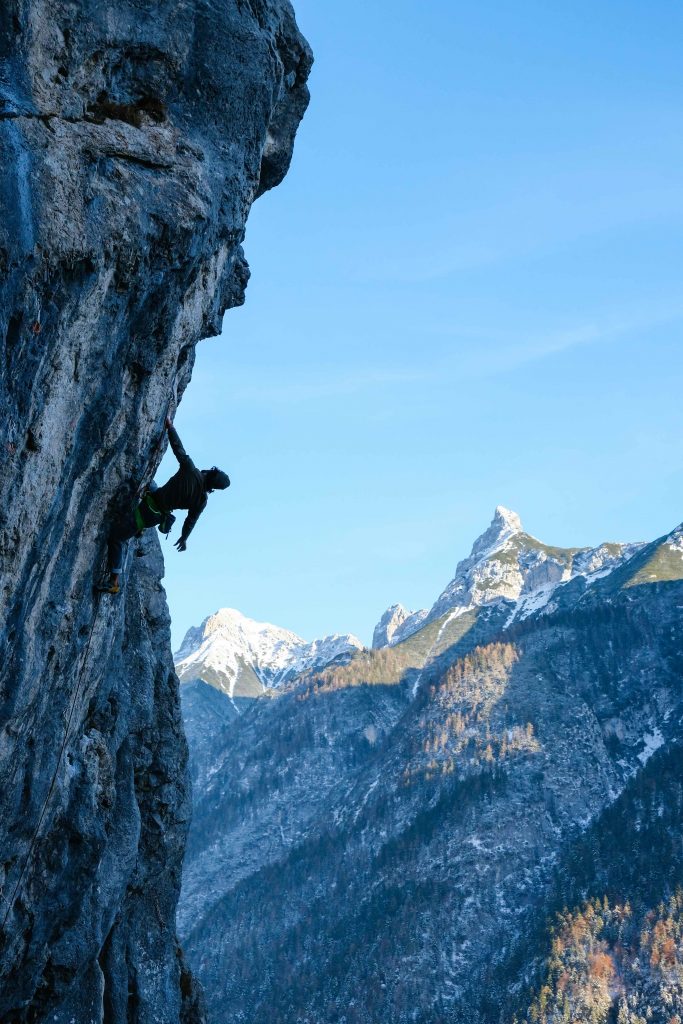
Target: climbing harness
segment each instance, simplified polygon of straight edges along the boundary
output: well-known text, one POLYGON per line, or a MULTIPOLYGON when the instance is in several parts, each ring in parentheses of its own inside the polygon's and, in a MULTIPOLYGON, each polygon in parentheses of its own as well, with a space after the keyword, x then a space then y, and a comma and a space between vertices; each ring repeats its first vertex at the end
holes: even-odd
POLYGON ((157 526, 159 530, 162 534, 167 536, 172 528, 176 518, 172 512, 164 510, 158 507, 153 497, 153 492, 149 491, 144 494, 142 502, 134 508, 134 514, 135 523, 139 534, 145 529, 151 526, 157 526), (146 506, 150 514, 158 521, 146 522, 143 512, 143 506, 146 506))

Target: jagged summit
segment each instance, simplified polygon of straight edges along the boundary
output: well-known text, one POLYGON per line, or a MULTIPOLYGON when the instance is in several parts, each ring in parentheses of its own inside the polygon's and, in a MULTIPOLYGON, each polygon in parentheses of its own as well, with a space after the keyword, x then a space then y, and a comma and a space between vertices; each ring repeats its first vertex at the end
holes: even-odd
POLYGON ((638 549, 639 544, 603 544, 595 548, 564 548, 547 545, 524 531, 519 515, 499 505, 490 526, 474 543, 470 556, 459 563, 454 577, 436 601, 428 615, 430 620, 456 608, 466 608, 489 605, 501 600, 518 603, 514 616, 522 616, 547 604, 557 586, 579 575, 587 576, 600 572, 609 572, 638 549))
POLYGON ((232 697, 260 695, 266 688, 280 686, 301 672, 320 667, 363 646, 355 636, 334 634, 309 643, 292 631, 264 622, 253 620, 234 608, 223 608, 206 618, 199 627, 193 627, 187 633, 175 657, 176 669, 182 683, 201 679, 232 697))
POLYGON ((239 636, 242 641, 257 647, 260 642, 270 642, 275 632, 282 641, 298 642, 300 638, 294 633, 269 624, 251 619, 235 608, 222 608, 206 617, 198 627, 191 627, 186 634, 180 648, 174 655, 176 662, 181 661, 196 649, 199 644, 217 634, 224 636, 239 636))
POLYGON ((406 609, 402 604, 394 604, 387 609, 374 629, 372 645, 373 648, 378 648, 389 645, 397 630, 415 613, 406 609))
POLYGON ((523 532, 523 528, 520 516, 515 512, 502 505, 498 505, 495 510, 494 517, 492 521, 490 529, 496 526, 511 533, 523 532))
POLYGON ((448 612, 460 612, 504 601, 515 603, 510 619, 521 618, 547 605, 558 586, 578 576, 592 578, 609 573, 645 545, 609 543, 593 548, 563 548, 550 546, 525 532, 519 514, 499 504, 488 528, 475 540, 469 556, 458 563, 454 576, 431 608, 404 615, 393 606, 385 612, 375 630, 374 646, 395 645, 413 634, 429 621, 436 619, 448 612))
MULTIPOLYGON (((518 514, 499 504, 495 510, 494 516, 488 529, 475 540, 468 562, 475 558, 484 558, 503 547, 509 539, 523 533, 522 523, 518 514)), ((456 575, 465 563, 461 562, 456 569, 456 575)))

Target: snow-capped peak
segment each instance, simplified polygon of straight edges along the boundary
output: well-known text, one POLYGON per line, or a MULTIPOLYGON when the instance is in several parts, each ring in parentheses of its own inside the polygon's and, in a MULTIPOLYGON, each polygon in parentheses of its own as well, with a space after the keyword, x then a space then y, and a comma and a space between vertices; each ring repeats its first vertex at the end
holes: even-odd
POLYGON ((502 505, 498 505, 495 509, 494 518, 491 525, 499 524, 511 533, 522 532, 523 530, 521 519, 518 514, 502 505))
MULTIPOLYGON (((493 519, 489 527, 474 543, 468 563, 475 559, 484 559, 503 547, 510 538, 523 533, 523 528, 519 515, 500 505, 496 507, 493 519)), ((456 575, 465 563, 461 562, 456 570, 456 575)))
POLYGON ((200 678, 232 696, 256 696, 266 688, 279 686, 301 672, 320 667, 343 655, 364 646, 355 636, 335 634, 309 643, 293 632, 271 624, 250 619, 236 609, 223 608, 205 619, 200 626, 189 630, 175 656, 176 669, 182 683, 200 678))
MULTIPOLYGON (((457 565, 455 575, 429 611, 423 611, 407 617, 395 627, 384 643, 393 645, 405 639, 427 622, 458 610, 459 614, 470 609, 503 601, 515 603, 509 621, 525 616, 548 606, 557 587, 577 576, 584 576, 588 581, 609 573, 640 548, 638 544, 604 544, 594 548, 561 548, 548 546, 525 532, 519 515, 499 504, 488 529, 477 538, 468 557, 457 565)), ((389 608, 378 625, 379 631, 394 610, 389 608)))

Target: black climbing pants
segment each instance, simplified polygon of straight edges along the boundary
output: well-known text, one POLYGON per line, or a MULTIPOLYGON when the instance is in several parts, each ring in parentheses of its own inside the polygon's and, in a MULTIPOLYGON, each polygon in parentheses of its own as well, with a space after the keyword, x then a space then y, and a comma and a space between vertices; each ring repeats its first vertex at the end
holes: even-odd
POLYGON ((138 506, 136 512, 130 512, 114 522, 110 530, 108 541, 108 565, 110 573, 119 574, 123 573, 123 566, 126 542, 137 535, 141 535, 143 529, 159 525, 162 520, 162 516, 152 511, 144 498, 138 506))

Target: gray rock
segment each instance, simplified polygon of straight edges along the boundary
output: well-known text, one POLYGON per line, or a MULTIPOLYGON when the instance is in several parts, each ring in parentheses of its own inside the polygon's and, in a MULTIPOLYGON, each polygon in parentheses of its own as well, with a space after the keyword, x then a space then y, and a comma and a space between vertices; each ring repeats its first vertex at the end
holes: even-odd
POLYGON ((397 631, 414 613, 406 609, 400 604, 394 604, 387 609, 383 614, 380 620, 375 627, 373 634, 372 647, 375 649, 389 645, 397 631))
POLYGON ((228 0, 221 4, 141 0, 7 0, 0 21, 0 562, 0 970, 0 1022, 197 1022, 203 1019, 202 999, 182 961, 174 923, 190 804, 186 751, 171 653, 159 544, 152 534, 131 548, 125 590, 118 600, 95 600, 91 590, 112 515, 126 508, 161 459, 163 421, 190 381, 196 341, 219 331, 223 311, 242 302, 249 273, 241 245, 250 203, 287 173, 296 129, 308 101, 306 82, 312 59, 287 0, 228 0))
POLYGON ((599 571, 611 572, 644 546, 638 543, 630 544, 608 543, 595 548, 563 548, 547 545, 524 532, 519 515, 499 505, 490 526, 474 543, 470 556, 457 565, 455 575, 428 613, 427 620, 433 620, 454 609, 478 607, 503 602, 513 602, 517 605, 512 613, 513 617, 522 618, 549 602, 554 589, 580 575, 588 576, 599 571))

